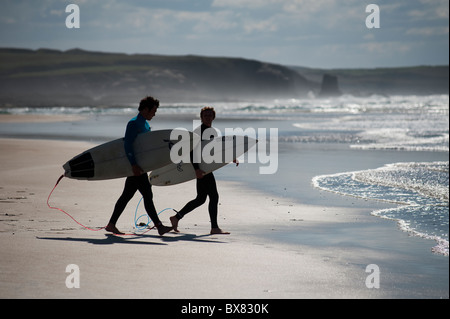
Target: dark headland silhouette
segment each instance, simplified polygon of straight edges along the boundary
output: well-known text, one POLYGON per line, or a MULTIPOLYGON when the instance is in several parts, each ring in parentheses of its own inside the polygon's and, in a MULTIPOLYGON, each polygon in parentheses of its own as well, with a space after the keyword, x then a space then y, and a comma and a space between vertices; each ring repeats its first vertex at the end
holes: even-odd
POLYGON ((374 94, 448 94, 448 66, 424 66, 403 68, 327 70, 278 65, 254 60, 239 58, 193 56, 169 56, 145 54, 129 54, 94 52, 77 49, 63 51, 48 49, 35 50, 11 48, 2 48, 0 52, 0 107, 29 106, 27 107, 52 106, 121 106, 133 104, 144 94, 153 94, 166 103, 177 102, 201 102, 258 100, 270 98, 297 98, 306 96, 311 92, 317 96, 321 95, 332 96, 342 94, 367 95, 374 94))

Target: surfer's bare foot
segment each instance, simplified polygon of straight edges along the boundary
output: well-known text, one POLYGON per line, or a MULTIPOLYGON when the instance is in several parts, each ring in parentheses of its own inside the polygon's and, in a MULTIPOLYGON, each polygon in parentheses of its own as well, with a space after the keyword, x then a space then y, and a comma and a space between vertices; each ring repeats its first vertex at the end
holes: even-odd
POLYGON ((227 232, 226 232, 222 230, 219 228, 212 228, 210 234, 222 234, 227 235, 231 233, 227 232))
POLYGON ((114 233, 114 234, 123 235, 124 233, 119 231, 116 226, 110 223, 105 227, 105 229, 106 231, 114 233))
POLYGON ((157 225, 158 232, 160 236, 161 236, 170 231, 174 228, 166 226, 165 226, 161 224, 158 227, 157 225))
POLYGON ((177 230, 178 225, 178 221, 179 221, 177 217, 176 216, 172 216, 171 218, 170 216, 170 219, 173 229, 175 232, 179 232, 178 228, 177 230))

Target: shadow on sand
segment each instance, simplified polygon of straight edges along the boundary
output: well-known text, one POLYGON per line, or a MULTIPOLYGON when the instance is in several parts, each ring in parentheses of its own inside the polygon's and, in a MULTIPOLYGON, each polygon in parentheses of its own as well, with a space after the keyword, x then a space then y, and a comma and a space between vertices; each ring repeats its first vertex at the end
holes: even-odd
POLYGON ((176 236, 166 236, 150 235, 146 234, 138 235, 140 234, 125 236, 119 236, 112 234, 105 234, 105 238, 94 238, 54 237, 36 237, 37 239, 62 241, 83 242, 96 245, 128 244, 145 245, 166 245, 170 242, 187 241, 191 242, 212 243, 225 243, 225 242, 212 239, 206 239, 212 236, 208 234, 206 235, 184 234, 176 234, 176 236), (160 242, 148 241, 142 241, 142 239, 155 239, 160 242))

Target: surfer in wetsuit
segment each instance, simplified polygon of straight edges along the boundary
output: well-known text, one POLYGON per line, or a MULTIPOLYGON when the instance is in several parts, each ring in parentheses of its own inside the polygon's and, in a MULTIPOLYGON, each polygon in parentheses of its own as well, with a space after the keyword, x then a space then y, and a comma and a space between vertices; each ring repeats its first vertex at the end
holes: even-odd
POLYGON ((133 148, 133 143, 138 135, 150 131, 150 127, 147 121, 149 121, 154 117, 159 106, 159 101, 149 96, 140 101, 139 109, 139 114, 128 122, 124 139, 124 146, 126 154, 131 166, 134 175, 126 178, 124 189, 122 194, 117 201, 112 215, 108 224, 105 229, 116 234, 122 234, 115 225, 118 219, 137 190, 142 194, 145 208, 149 216, 158 230, 159 234, 162 235, 172 230, 172 227, 164 226, 159 219, 153 201, 153 194, 147 175, 138 164, 136 160, 133 148))
MULTIPOLYGON (((178 232, 178 222, 187 214, 196 208, 204 204, 208 196, 209 198, 209 203, 208 207, 211 223, 211 234, 229 234, 229 232, 225 232, 220 229, 217 222, 218 212, 218 207, 219 195, 217 189, 215 178, 212 172, 207 174, 199 168, 199 164, 193 161, 192 151, 191 154, 191 161, 197 177, 196 184, 197 194, 196 198, 189 202, 175 215, 170 218, 174 231, 178 232)), ((217 137, 217 132, 212 127, 212 122, 215 118, 215 110, 211 107, 204 107, 201 111, 200 116, 202 124, 200 127, 200 132, 196 132, 201 136, 202 140, 209 140, 217 137)), ((238 161, 234 161, 238 166, 238 161)))

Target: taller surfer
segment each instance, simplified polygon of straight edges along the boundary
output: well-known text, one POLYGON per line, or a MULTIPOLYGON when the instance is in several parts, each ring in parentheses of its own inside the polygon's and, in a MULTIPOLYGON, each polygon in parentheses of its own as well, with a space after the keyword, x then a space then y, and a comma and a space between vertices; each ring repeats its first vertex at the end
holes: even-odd
POLYGON ((162 235, 173 229, 163 225, 159 218, 154 205, 152 189, 148 179, 148 175, 142 169, 136 161, 133 146, 134 141, 138 135, 150 131, 150 127, 148 123, 155 115, 159 106, 159 100, 149 96, 140 101, 138 111, 138 115, 130 120, 127 125, 124 140, 124 146, 126 154, 131 166, 134 175, 126 178, 125 185, 122 194, 116 202, 113 213, 108 224, 104 230, 117 234, 124 234, 117 229, 116 225, 117 221, 128 203, 135 194, 137 190, 142 194, 145 208, 149 216, 158 230, 158 234, 162 235))

